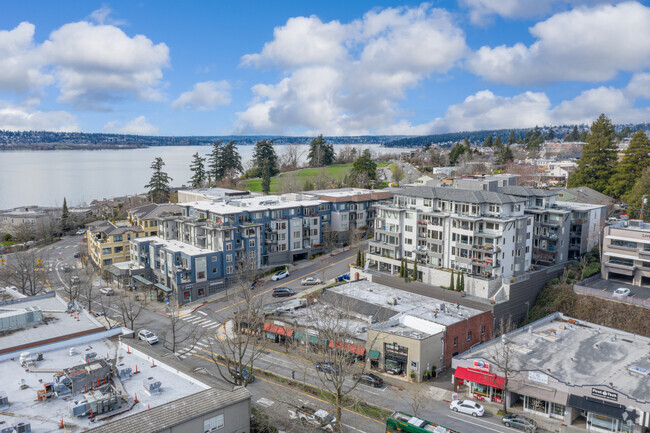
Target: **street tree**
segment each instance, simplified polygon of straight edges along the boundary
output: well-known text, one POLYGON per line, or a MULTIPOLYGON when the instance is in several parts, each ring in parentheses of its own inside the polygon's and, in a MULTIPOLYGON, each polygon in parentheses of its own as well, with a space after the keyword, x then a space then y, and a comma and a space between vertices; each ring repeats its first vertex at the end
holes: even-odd
POLYGON ((546 139, 551 140, 553 140, 555 137, 555 133, 553 129, 554 128, 549 128, 548 133, 547 131, 546 139))
POLYGON ((593 123, 581 156, 576 169, 569 178, 568 185, 570 187, 586 186, 603 193, 607 188, 614 173, 617 160, 617 149, 614 143, 615 127, 610 120, 602 113, 597 120, 593 123))
POLYGON ((223 179, 225 170, 223 163, 223 141, 215 141, 212 146, 212 150, 208 157, 208 161, 209 175, 213 181, 217 182, 223 179))
POLYGON ((66 197, 64 197, 61 216, 61 231, 65 233, 65 232, 69 230, 70 226, 70 217, 69 210, 68 210, 66 197))
POLYGON ((276 176, 279 172, 276 153, 273 146, 273 140, 269 141, 265 139, 256 143, 253 155, 253 157, 257 167, 259 167, 261 172, 262 167, 267 166, 269 170, 270 177, 276 176))
POLYGON ((376 163, 372 159, 370 151, 371 150, 365 149, 362 153, 360 157, 353 163, 352 171, 354 175, 359 175, 363 173, 367 175, 369 179, 374 180, 376 177, 376 163))
MULTIPOLYGON (((506 318, 502 317, 494 332, 494 338, 501 338, 501 340, 492 345, 487 354, 488 362, 495 366, 498 371, 503 374, 504 383, 503 394, 503 413, 507 415, 507 405, 505 396, 507 395, 509 379, 517 375, 518 371, 517 352, 517 347, 509 341, 507 334, 517 328, 510 318, 506 318)), ((496 383, 493 385, 496 387, 496 383)))
POLYGON ((526 132, 526 139, 525 141, 526 145, 526 149, 530 152, 536 153, 539 152, 540 147, 544 140, 543 136, 539 127, 535 125, 535 128, 526 132))
POLYGON ((222 378, 234 386, 247 386, 251 379, 251 375, 242 374, 243 371, 253 372, 257 361, 266 349, 267 339, 261 337, 265 319, 264 310, 265 303, 263 294, 256 294, 251 288, 257 278, 256 265, 255 261, 247 258, 238 262, 231 287, 234 292, 229 295, 231 299, 230 308, 219 313, 218 319, 224 324, 218 331, 218 337, 214 343, 210 342, 210 357, 222 378))
POLYGON ((155 203, 160 203, 168 201, 170 196, 170 183, 173 179, 165 172, 163 170, 165 163, 161 157, 156 157, 152 163, 150 168, 154 171, 148 184, 144 186, 150 191, 148 193, 151 201, 155 203))
POLYGON ((650 165, 650 143, 644 131, 640 129, 633 135, 628 147, 624 152, 622 160, 616 165, 616 171, 612 177, 606 190, 606 194, 616 197, 621 197, 626 193, 631 190, 635 183, 641 176, 643 170, 650 165))
POLYGON ((496 146, 496 154, 495 152, 496 160, 497 165, 505 165, 514 159, 514 156, 510 145, 506 145, 500 144, 502 145, 496 146))
POLYGON ((452 165, 456 165, 460 156, 465 153, 471 154, 471 149, 468 144, 457 143, 457 144, 453 146, 449 154, 449 163, 452 165))
POLYGON ((125 293, 120 294, 118 298, 118 307, 124 324, 130 329, 134 331, 133 338, 135 338, 135 327, 140 315, 146 306, 148 297, 144 295, 129 291, 125 293))
POLYGON ((390 166, 390 169, 393 181, 394 182, 398 184, 404 177, 404 171, 398 164, 394 163, 390 166))
POLYGON ((635 183, 631 190, 624 195, 623 199, 628 205, 628 211, 631 217, 636 218, 641 218, 641 210, 643 209, 642 219, 647 222, 650 221, 650 209, 643 203, 644 197, 650 198, 650 166, 644 169, 639 178, 635 183))
POLYGON ((449 165, 449 157, 448 152, 439 147, 431 147, 428 151, 429 158, 429 162, 432 167, 443 167, 449 165))
POLYGON ((192 324, 182 319, 177 302, 173 302, 165 312, 167 318, 165 330, 161 334, 162 345, 173 353, 180 357, 195 349, 198 344, 199 340, 205 336, 205 329, 196 324, 192 324))
POLYGON ((205 183, 207 176, 205 169, 205 164, 206 158, 200 156, 198 152, 193 155, 193 159, 191 163, 190 168, 193 174, 190 183, 195 188, 199 188, 205 183))
POLYGON ((34 296, 40 293, 43 289, 47 281, 47 267, 48 258, 47 254, 30 249, 26 251, 14 253, 6 256, 5 262, 0 267, 0 281, 9 286, 14 286, 23 294, 29 296, 34 296))
POLYGON ((313 167, 319 167, 331 165, 334 161, 335 157, 333 145, 326 142, 321 134, 311 141, 308 156, 309 165, 313 167))
POLYGON ((415 382, 404 387, 399 394, 400 398, 408 405, 412 411, 413 416, 418 416, 418 412, 428 398, 430 387, 426 382, 415 382))

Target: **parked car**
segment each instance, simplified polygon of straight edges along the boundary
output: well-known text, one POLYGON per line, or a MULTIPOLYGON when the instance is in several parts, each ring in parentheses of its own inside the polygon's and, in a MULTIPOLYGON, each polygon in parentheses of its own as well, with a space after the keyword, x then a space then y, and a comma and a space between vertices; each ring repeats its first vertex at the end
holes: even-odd
POLYGON ((382 379, 376 375, 371 373, 367 373, 362 375, 354 374, 353 377, 354 380, 359 380, 359 382, 370 386, 378 388, 382 387, 384 383, 382 379))
POLYGON ((77 276, 72 276, 71 278, 71 282, 72 284, 76 284, 80 283, 80 278, 77 276))
POLYGON ((231 375, 235 378, 241 377, 244 381, 248 380, 248 383, 253 383, 255 380, 255 375, 245 368, 235 367, 237 368, 232 368, 229 370, 231 375))
POLYGON ((75 252, 73 256, 75 258, 80 258, 80 254, 79 252, 75 252))
POLYGON ((307 277, 301 281, 301 285, 317 285, 322 283, 323 282, 319 279, 314 277, 307 277))
POLYGON ((317 410, 311 407, 303 405, 303 406, 298 407, 296 412, 299 419, 303 422, 309 423, 317 426, 321 428, 321 430, 333 431, 333 425, 337 419, 326 411, 322 409, 317 410))
POLYGON ((531 419, 525 416, 512 413, 505 416, 500 420, 506 427, 510 427, 515 428, 519 430, 523 430, 531 433, 537 431, 537 423, 531 419))
POLYGON ((77 231, 76 234, 77 235, 81 235, 85 234, 85 230, 81 229, 77 231))
POLYGON ((292 296, 296 293, 291 289, 286 287, 280 287, 273 289, 272 296, 273 297, 287 297, 292 296))
POLYGON ((339 373, 338 367, 337 369, 332 362, 324 362, 320 363, 320 362, 315 364, 316 369, 321 372, 338 375, 339 373))
POLYGON ((459 412, 463 413, 470 414, 475 417, 479 416, 483 416, 485 412, 483 406, 473 401, 469 400, 453 400, 450 405, 450 409, 455 412, 459 412))
POLYGON ((99 289, 100 293, 109 296, 114 295, 115 293, 112 287, 104 287, 99 289))
POLYGON ((152 332, 145 329, 144 329, 140 331, 139 330, 138 337, 139 339, 145 341, 150 344, 154 344, 159 342, 158 337, 152 332))
POLYGON ((276 273, 272 276, 272 280, 275 281, 277 281, 285 278, 289 276, 289 271, 285 269, 276 273))
POLYGON ((71 271, 71 267, 69 265, 65 264, 62 268, 65 273, 66 271, 66 273, 71 271))
POLYGON ((631 290, 628 288, 617 288, 613 293, 614 295, 625 296, 630 296, 631 294, 631 290))

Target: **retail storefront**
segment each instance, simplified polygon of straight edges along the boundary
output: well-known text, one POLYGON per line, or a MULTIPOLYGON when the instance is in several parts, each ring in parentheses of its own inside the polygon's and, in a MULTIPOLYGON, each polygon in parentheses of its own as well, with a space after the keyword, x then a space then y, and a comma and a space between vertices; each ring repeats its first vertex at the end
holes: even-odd
POLYGON ((384 343, 384 351, 385 367, 386 371, 393 372, 400 374, 407 371, 408 359, 408 348, 395 343, 384 343))
POLYGON ((346 343, 339 341, 330 341, 328 345, 329 348, 336 348, 336 350, 341 350, 348 353, 352 357, 354 357, 357 362, 361 361, 365 361, 365 351, 366 351, 365 347, 360 346, 350 343, 346 343))
POLYGON ((502 403, 504 396, 504 379, 494 373, 489 372, 489 364, 481 362, 476 368, 457 367, 454 374, 454 378, 455 382, 458 386, 467 385, 472 398, 482 401, 490 401, 502 403))
MULTIPOLYGON (((590 397, 586 397, 574 395, 570 395, 568 404, 569 406, 580 410, 580 415, 586 418, 588 429, 599 432, 634 432, 634 424, 638 416, 638 414, 635 409, 627 409, 623 405, 612 402, 590 397)), ((604 395, 608 398, 613 399, 618 394, 613 392, 593 388, 593 393, 600 395, 604 395)))
POLYGON ((268 323, 264 323, 263 330, 267 339, 271 340, 277 343, 284 343, 288 337, 292 337, 294 334, 294 330, 288 329, 283 326, 268 323))

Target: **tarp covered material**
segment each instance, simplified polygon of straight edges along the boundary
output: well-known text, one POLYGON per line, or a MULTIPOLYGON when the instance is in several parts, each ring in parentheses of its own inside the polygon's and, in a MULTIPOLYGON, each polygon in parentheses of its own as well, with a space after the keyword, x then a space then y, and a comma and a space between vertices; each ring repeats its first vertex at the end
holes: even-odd
POLYGON ((330 341, 329 343, 329 347, 332 348, 336 347, 338 349, 343 350, 347 352, 361 356, 365 355, 365 348, 357 345, 347 343, 330 341))
POLYGON ((626 410, 625 406, 619 404, 607 402, 597 399, 587 397, 583 397, 574 395, 569 396, 568 406, 595 413, 607 416, 621 420, 629 419, 635 421, 637 417, 637 414, 635 410, 627 411, 627 416, 623 417, 626 410))
POLYGON ((138 275, 132 276, 132 278, 138 282, 142 283, 146 285, 152 285, 153 283, 145 278, 138 275))
POLYGON ((276 334, 290 337, 294 334, 294 330, 285 328, 285 327, 275 325, 267 323, 265 323, 262 330, 267 331, 276 334))
POLYGON ((500 389, 504 389, 504 378, 492 373, 461 367, 457 367, 454 373, 454 378, 465 380, 500 389))
POLYGON ((160 283, 156 283, 154 286, 159 289, 167 293, 172 293, 172 289, 160 283))
POLYGON ((380 355, 380 352, 377 350, 371 349, 368 354, 368 357, 371 359, 379 359, 380 355))

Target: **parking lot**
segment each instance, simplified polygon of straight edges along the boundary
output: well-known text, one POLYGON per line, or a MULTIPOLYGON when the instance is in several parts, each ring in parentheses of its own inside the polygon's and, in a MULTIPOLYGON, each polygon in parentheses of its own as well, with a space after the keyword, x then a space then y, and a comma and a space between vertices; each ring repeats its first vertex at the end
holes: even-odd
POLYGON ((606 292, 613 293, 618 288, 628 288, 632 291, 630 297, 639 298, 645 300, 650 300, 650 287, 644 286, 637 286, 633 285, 628 282, 614 278, 607 280, 601 279, 586 285, 588 287, 606 292))

